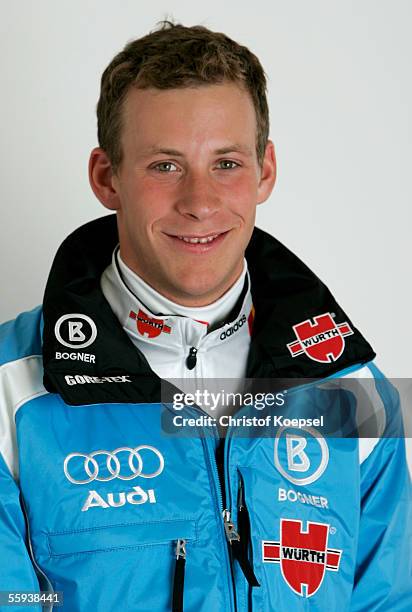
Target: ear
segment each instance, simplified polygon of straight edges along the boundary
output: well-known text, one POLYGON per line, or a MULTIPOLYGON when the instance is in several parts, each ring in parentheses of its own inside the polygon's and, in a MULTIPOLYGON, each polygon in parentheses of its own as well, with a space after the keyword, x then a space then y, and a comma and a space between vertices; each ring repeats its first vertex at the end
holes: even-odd
POLYGON ((111 210, 118 210, 120 206, 118 195, 116 191, 113 187, 113 172, 111 163, 107 154, 102 148, 98 147, 92 150, 89 161, 89 181, 94 194, 105 207, 111 210))
POLYGON ((269 197, 273 189, 276 179, 277 169, 274 145, 272 141, 268 140, 261 169, 261 174, 258 189, 258 199, 257 203, 260 204, 266 201, 269 197))

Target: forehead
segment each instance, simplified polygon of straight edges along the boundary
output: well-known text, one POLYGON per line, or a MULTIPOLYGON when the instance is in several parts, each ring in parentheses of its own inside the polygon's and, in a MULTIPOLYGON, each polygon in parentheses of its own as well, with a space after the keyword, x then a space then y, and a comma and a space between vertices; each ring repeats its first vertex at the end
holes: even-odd
POLYGON ((122 128, 122 141, 124 148, 149 147, 160 143, 175 147, 194 146, 208 143, 212 146, 223 146, 226 141, 233 141, 254 145, 256 137, 256 117, 252 99, 249 93, 238 84, 226 82, 221 84, 206 85, 162 90, 152 88, 144 89, 133 88, 128 92, 123 107, 122 128))

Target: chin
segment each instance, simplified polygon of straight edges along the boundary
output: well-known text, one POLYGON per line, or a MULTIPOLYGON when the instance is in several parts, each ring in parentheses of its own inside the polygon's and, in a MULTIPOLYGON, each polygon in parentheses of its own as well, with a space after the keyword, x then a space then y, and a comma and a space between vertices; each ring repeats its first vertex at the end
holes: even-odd
MULTIPOLYGON (((214 278, 216 279, 206 278, 199 278, 199 274, 194 274, 192 279, 185 278, 183 283, 181 278, 174 286, 174 294, 181 296, 181 301, 193 301, 197 300, 202 301, 202 297, 205 301, 205 305, 214 301, 220 297, 219 288, 222 283, 222 279, 214 278)), ((177 298, 175 301, 180 302, 177 298)))
MULTIPOLYGON (((197 283, 192 283, 190 284, 186 283, 178 285, 176 288, 181 295, 187 299, 194 298, 192 299, 201 298, 204 296, 212 295, 214 293, 218 290, 217 284, 206 284, 198 281, 197 283)), ((217 298, 212 298, 213 300, 217 298)))

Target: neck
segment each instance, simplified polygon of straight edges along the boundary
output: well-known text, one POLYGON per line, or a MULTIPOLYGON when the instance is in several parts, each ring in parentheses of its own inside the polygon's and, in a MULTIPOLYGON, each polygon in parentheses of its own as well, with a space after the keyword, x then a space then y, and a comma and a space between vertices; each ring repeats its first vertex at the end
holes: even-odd
POLYGON ((218 299, 206 305, 200 306, 184 305, 174 301, 167 296, 161 293, 155 289, 127 266, 122 259, 118 250, 115 263, 120 276, 127 289, 139 299, 153 314, 174 315, 179 315, 188 317, 197 320, 208 321, 210 328, 214 327, 226 319, 232 311, 240 296, 244 287, 247 270, 246 259, 243 263, 243 268, 239 276, 233 285, 218 299))

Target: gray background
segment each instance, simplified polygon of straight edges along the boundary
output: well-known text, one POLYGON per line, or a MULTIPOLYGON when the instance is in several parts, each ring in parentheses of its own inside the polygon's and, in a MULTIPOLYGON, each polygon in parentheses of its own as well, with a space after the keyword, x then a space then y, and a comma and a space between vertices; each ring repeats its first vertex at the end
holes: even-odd
POLYGON ((275 143, 278 161, 278 181, 271 199, 258 209, 258 223, 288 245, 323 279, 378 353, 378 364, 389 377, 411 376, 410 353, 412 345, 410 268, 411 196, 411 116, 412 96, 410 61, 412 56, 411 3, 406 0, 369 0, 337 2, 329 0, 252 2, 241 5, 238 1, 174 2, 170 13, 170 2, 73 0, 7 3, 1 2, 1 83, 0 112, 2 131, 0 145, 1 167, 1 288, 0 321, 39 304, 53 255, 63 238, 79 224, 106 213, 89 189, 87 174, 88 154, 96 142, 95 106, 98 98, 100 75, 110 60, 129 40, 147 33, 159 19, 171 16, 187 25, 199 23, 220 31, 249 46, 260 58, 268 75, 271 116, 271 137, 275 143))

